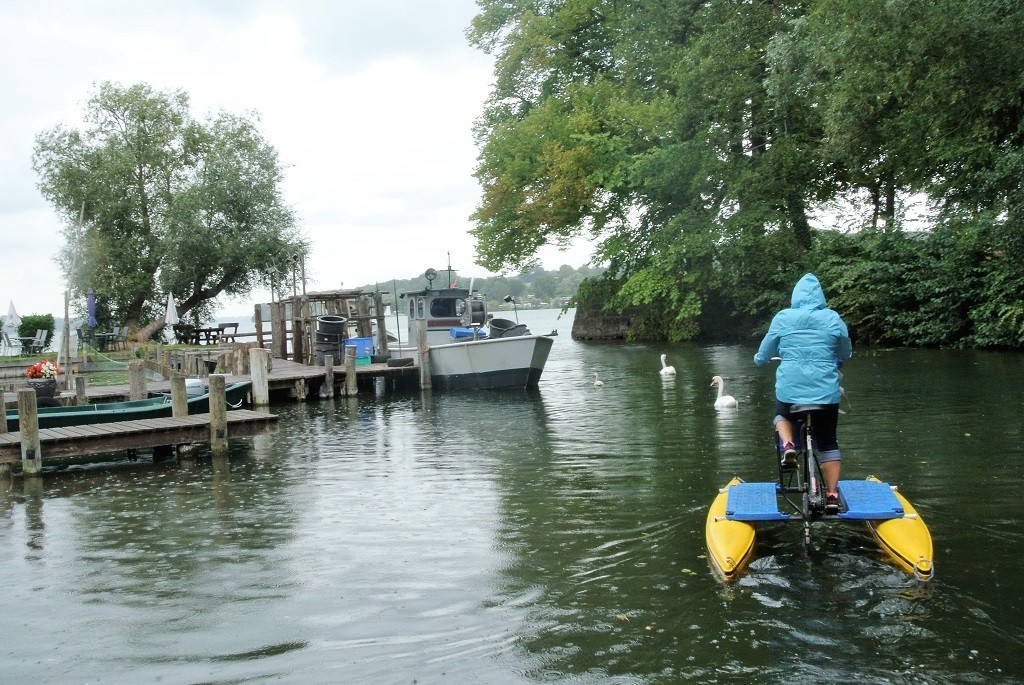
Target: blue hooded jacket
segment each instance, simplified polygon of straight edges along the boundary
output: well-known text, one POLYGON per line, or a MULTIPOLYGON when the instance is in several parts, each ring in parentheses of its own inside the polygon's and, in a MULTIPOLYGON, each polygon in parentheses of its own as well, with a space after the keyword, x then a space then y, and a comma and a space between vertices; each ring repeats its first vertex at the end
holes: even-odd
POLYGON ((755 365, 764 366, 775 357, 782 358, 776 373, 776 397, 780 402, 793 403, 838 404, 840 400, 839 372, 837 362, 847 361, 852 355, 852 346, 846 325, 836 312, 826 307, 826 301, 819 281, 812 273, 803 275, 794 288, 790 307, 776 314, 754 358, 755 365))

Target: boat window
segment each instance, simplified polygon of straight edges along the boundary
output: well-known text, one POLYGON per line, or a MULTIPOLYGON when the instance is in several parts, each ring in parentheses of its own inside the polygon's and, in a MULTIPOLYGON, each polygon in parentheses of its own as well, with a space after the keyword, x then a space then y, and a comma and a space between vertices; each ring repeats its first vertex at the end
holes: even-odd
POLYGON ((461 317, 465 310, 465 300, 461 298, 442 297, 438 297, 431 300, 430 312, 430 316, 436 318, 442 318, 461 317))
POLYGON ((422 296, 417 299, 417 314, 416 318, 421 319, 425 319, 425 300, 422 296))

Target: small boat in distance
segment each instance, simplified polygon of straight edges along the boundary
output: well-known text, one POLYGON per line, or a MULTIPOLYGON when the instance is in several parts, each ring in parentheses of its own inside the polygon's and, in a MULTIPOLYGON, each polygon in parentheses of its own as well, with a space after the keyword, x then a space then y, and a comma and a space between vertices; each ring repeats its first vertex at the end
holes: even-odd
MULTIPOLYGON (((173 414, 170 395, 161 395, 145 399, 121 402, 99 403, 73 406, 39 407, 37 411, 39 428, 54 428, 120 421, 168 417, 173 414)), ((227 385, 225 390, 228 409, 240 408, 245 401, 251 387, 251 381, 246 380, 227 385)), ((207 390, 201 394, 189 396, 187 400, 189 415, 209 412, 209 395, 207 390)), ((7 429, 11 432, 19 430, 18 409, 6 410, 7 429)))
POLYGON ((449 273, 448 283, 453 287, 435 288, 432 281, 438 276, 434 269, 426 271, 427 287, 418 291, 404 293, 400 296, 407 300, 408 328, 408 344, 402 351, 407 355, 419 349, 421 336, 425 336, 431 370, 431 384, 438 389, 529 389, 538 385, 553 342, 550 336, 531 334, 525 324, 488 316, 484 296, 472 291, 472 280, 469 288, 455 287, 449 273))

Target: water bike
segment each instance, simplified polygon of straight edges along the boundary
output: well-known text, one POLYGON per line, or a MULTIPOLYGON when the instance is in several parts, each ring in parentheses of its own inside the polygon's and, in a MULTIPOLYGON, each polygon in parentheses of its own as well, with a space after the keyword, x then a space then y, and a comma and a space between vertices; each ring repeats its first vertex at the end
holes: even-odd
POLYGON ((712 503, 706 519, 706 540, 713 572, 727 582, 737 577, 754 555, 755 523, 775 521, 803 523, 804 543, 810 545, 812 534, 812 523, 820 521, 864 521, 880 546, 899 567, 923 582, 929 580, 933 573, 933 548, 930 534, 923 520, 913 507, 894 487, 871 476, 862 481, 840 480, 837 489, 840 497, 839 508, 826 506, 825 487, 813 430, 814 415, 825 407, 818 405, 794 405, 791 411, 801 417, 796 421, 798 457, 795 464, 784 464, 781 444, 776 435, 779 476, 777 482, 747 482, 735 477, 721 490, 712 503))

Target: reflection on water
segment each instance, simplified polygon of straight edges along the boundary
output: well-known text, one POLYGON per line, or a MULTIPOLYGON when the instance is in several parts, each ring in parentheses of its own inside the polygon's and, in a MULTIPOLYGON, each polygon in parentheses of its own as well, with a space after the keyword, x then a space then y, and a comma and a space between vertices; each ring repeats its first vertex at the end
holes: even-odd
MULTIPOLYGON (((774 475, 770 435, 772 372, 752 366, 753 348, 580 344, 563 335, 557 338, 539 391, 365 397, 274 408, 282 417, 278 433, 233 443, 229 464, 215 464, 204 454, 171 464, 129 464, 4 483, 0 500, 1 578, 8 642, 0 667, 5 681, 82 682, 549 682, 792 682, 941 683, 1018 682, 1024 677, 1020 552, 1024 540, 1015 506, 1021 456, 1021 359, 1018 355, 930 351, 858 352, 843 381, 850 398, 840 429, 847 478, 875 474, 900 486, 926 519, 935 539, 937 579, 921 586, 885 561, 863 526, 821 525, 809 550, 795 525, 771 524, 760 527, 757 560, 728 588, 713 579, 704 554, 704 514, 716 490, 734 475, 757 481, 774 475), (740 407, 716 412, 710 377, 722 374, 740 407), (661 352, 678 371, 674 381, 659 377, 661 352), (606 386, 593 387, 595 369, 606 386)), ((522 312, 534 330, 570 329, 550 312, 522 312)))

